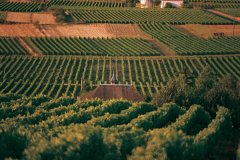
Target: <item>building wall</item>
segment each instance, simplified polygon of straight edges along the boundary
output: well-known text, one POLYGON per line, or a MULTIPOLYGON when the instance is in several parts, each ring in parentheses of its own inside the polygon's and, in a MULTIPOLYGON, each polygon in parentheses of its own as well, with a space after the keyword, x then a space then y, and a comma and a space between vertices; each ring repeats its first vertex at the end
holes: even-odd
POLYGON ((174 7, 179 8, 182 6, 183 2, 184 1, 173 1, 169 0, 169 1, 162 0, 161 2, 161 6, 159 7, 164 8, 167 3, 171 3, 174 7))
POLYGON ((153 0, 140 0, 141 6, 141 8, 149 8, 153 7, 153 0))

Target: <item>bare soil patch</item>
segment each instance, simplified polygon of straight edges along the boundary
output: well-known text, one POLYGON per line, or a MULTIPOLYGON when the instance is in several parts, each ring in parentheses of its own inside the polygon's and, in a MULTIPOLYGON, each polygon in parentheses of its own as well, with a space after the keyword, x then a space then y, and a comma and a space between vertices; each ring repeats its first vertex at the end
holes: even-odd
POLYGON ((2 24, 4 25, 0 25, 0 36, 17 37, 28 37, 30 36, 35 37, 40 36, 44 36, 44 34, 37 28, 32 24, 2 24))
POLYGON ((56 24, 55 19, 55 18, 52 14, 52 13, 48 12, 50 13, 34 13, 26 12, 28 13, 16 12, 8 12, 7 14, 6 21, 12 23, 32 23, 39 22, 39 24, 56 24))
POLYGON ((96 37, 111 38, 121 37, 136 38, 149 39, 149 37, 139 29, 137 25, 131 25, 133 24, 128 25, 122 24, 124 25, 116 24, 75 24, 69 25, 61 24, 45 25, 39 24, 41 25, 36 25, 29 23, 27 24, 6 24, 0 25, 0 36, 11 36, 15 37, 18 36, 23 37, 27 37, 31 36, 32 37, 47 36, 51 37, 52 36, 57 37, 55 36, 70 37, 85 37, 98 38, 96 37))
POLYGON ((12 23, 30 23, 31 21, 31 14, 33 13, 29 13, 13 12, 8 12, 6 17, 6 21, 12 23))
POLYGON ((139 29, 137 25, 129 24, 76 24, 72 25, 57 25, 45 26, 45 29, 50 35, 55 36, 70 36, 89 37, 93 38, 100 37, 107 38, 122 37, 141 38, 145 39, 146 38, 145 34, 141 31, 139 29))
POLYGON ((176 25, 177 28, 183 31, 186 33, 188 32, 189 34, 204 38, 209 38, 214 36, 214 33, 224 33, 225 36, 233 36, 233 33, 235 37, 236 36, 240 36, 240 25, 208 25, 192 24, 188 24, 186 25, 176 25), (234 32, 233 31, 234 29, 234 32))
POLYGON ((35 22, 39 22, 39 24, 56 24, 55 17, 51 14, 53 13, 33 13, 32 16, 32 20, 33 24, 35 22))

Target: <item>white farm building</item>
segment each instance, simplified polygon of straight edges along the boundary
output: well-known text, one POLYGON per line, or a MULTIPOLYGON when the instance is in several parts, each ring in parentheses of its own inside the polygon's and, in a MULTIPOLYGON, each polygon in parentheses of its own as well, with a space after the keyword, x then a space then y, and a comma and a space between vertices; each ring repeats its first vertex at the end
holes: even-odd
POLYGON ((141 6, 141 8, 152 8, 153 6, 153 0, 140 0, 141 6))
POLYGON ((182 7, 183 3, 183 0, 161 0, 161 5, 160 6, 161 8, 165 8, 166 4, 169 3, 175 8, 179 8, 182 7))
MULTIPOLYGON (((183 3, 183 0, 160 0, 161 4, 160 2, 160 8, 165 8, 166 4, 168 4, 168 3, 172 5, 174 8, 178 8, 182 7, 183 3)), ((155 1, 158 1, 156 0, 140 0, 141 8, 152 8, 154 4, 155 1)))

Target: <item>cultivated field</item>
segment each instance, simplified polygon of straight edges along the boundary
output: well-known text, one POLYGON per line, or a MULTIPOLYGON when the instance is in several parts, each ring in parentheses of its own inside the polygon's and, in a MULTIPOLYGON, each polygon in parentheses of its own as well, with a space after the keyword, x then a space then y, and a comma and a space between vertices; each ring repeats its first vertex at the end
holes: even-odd
POLYGON ((77 10, 72 9, 67 11, 73 18, 75 22, 88 23, 140 23, 155 22, 177 24, 230 24, 234 23, 230 20, 218 16, 202 10, 176 9, 163 9, 165 10, 158 9, 154 10, 134 9, 131 10, 123 8, 114 9, 88 8, 81 8, 77 10))
POLYGON ((225 11, 226 12, 219 10, 221 11, 217 10, 210 10, 210 12, 214 13, 227 18, 237 22, 240 22, 240 17, 234 17, 237 15, 232 15, 230 11, 230 13, 225 11))
MULTIPOLYGON (((4 105, 0 110, 2 123, 0 124, 4 131, 0 135, 5 137, 2 142, 12 149, 7 142, 11 141, 23 145, 16 145, 13 151, 18 151, 14 157, 31 159, 37 157, 43 159, 47 155, 59 159, 63 158, 66 159, 103 159, 106 157, 115 157, 119 159, 136 159, 133 157, 147 157, 151 159, 163 157, 167 155, 170 160, 175 157, 169 153, 173 146, 178 148, 177 152, 181 152, 181 158, 184 159, 189 156, 202 158, 208 155, 208 151, 214 149, 216 143, 220 141, 224 134, 232 131, 231 115, 229 110, 223 107, 219 107, 214 118, 199 105, 192 105, 189 109, 185 110, 173 103, 166 103, 160 107, 147 103, 132 103, 128 101, 120 100, 103 101, 99 100, 89 101, 80 101, 76 99, 68 97, 64 97, 57 99, 41 96, 30 98, 5 96, 5 101, 0 103, 4 105), (179 146, 179 144, 187 144, 183 146, 179 146), (158 152, 157 157, 154 153, 158 152), (11 104, 5 102, 11 101, 11 104), (154 146, 155 150, 150 148, 154 146), (147 145, 146 149, 143 145, 147 145), (25 152, 25 154, 20 153, 25 152)), ((1 155, 3 157, 9 154, 8 151, 1 155)))
POLYGON ((179 29, 182 29, 188 31, 189 33, 199 37, 206 38, 210 38, 214 37, 214 33, 224 33, 224 36, 240 36, 240 25, 209 25, 191 24, 188 24, 184 25, 177 25, 175 26, 179 29))
POLYGON ((160 58, 154 57, 105 57, 83 56, 85 57, 61 56, 27 57, 26 56, 5 56, 0 58, 0 83, 0 93, 4 94, 9 93, 23 94, 29 96, 34 96, 38 94, 42 94, 57 98, 58 97, 63 95, 69 95, 80 96, 81 80, 89 81, 92 87, 97 85, 100 83, 108 83, 111 78, 113 70, 114 71, 117 82, 125 84, 129 83, 139 90, 142 95, 152 95, 157 92, 159 88, 163 86, 169 79, 176 78, 183 68, 185 68, 196 75, 207 65, 211 67, 215 73, 220 77, 230 74, 239 81, 240 79, 240 56, 218 57, 165 57, 160 58))
POLYGON ((31 23, 48 24, 53 24, 57 23, 55 21, 55 17, 50 13, 39 13, 23 12, 9 12, 7 13, 6 22, 13 23, 31 23))
POLYGON ((49 25, 41 26, 47 34, 47 35, 52 36, 69 36, 71 37, 76 36, 81 37, 98 38, 115 38, 119 37, 132 38, 140 38, 147 39, 147 36, 141 31, 137 25, 129 24, 76 24, 78 25, 72 24, 74 25, 49 25))
POLYGON ((36 0, 2 0, 0 4, 0 160, 5 159, 42 160, 46 159, 83 160, 233 160, 240 159, 239 129, 240 123, 240 0, 184 0, 183 8, 173 8, 169 3, 166 8, 160 9, 159 1, 154 1, 154 7, 144 8, 138 8, 140 2, 133 0, 44 0, 40 1, 36 0), (130 99, 131 101, 120 99, 111 100, 91 99, 94 95, 107 98, 115 96, 130 99))
POLYGON ((4 25, 0 25, 0 36, 11 37, 27 37, 31 36, 33 37, 44 36, 44 34, 33 24, 2 24, 4 25))
POLYGON ((199 38, 195 36, 187 34, 184 32, 179 30, 175 27, 172 25, 157 23, 144 23, 139 25, 144 32, 145 32, 154 38, 160 41, 165 44, 179 55, 201 55, 222 54, 236 54, 240 53, 240 37, 219 37, 207 39, 199 38))
POLYGON ((131 24, 74 24, 68 25, 64 24, 44 25, 35 25, 30 23, 28 24, 8 24, 0 25, 0 36, 17 37, 41 37, 45 36, 52 37, 50 36, 57 37, 75 37, 104 38, 120 38, 118 37, 127 38, 136 38, 149 39, 149 38, 145 33, 141 31, 137 25, 131 24))
POLYGON ((7 0, 10 2, 31 2, 33 0, 7 0))

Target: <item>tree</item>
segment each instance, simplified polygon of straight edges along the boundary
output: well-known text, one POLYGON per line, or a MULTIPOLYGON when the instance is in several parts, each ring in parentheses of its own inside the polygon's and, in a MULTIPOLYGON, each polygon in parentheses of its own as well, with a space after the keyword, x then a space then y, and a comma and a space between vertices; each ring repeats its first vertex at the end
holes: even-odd
POLYGON ((158 91, 160 92, 156 94, 153 99, 153 103, 160 106, 165 103, 174 102, 181 106, 188 108, 194 104, 199 104, 205 107, 205 108, 213 117, 217 110, 218 106, 223 106, 228 108, 231 110, 232 118, 233 122, 235 126, 240 126, 240 86, 237 82, 233 77, 229 75, 224 77, 220 79, 217 79, 217 75, 207 66, 196 78, 186 71, 184 69, 176 79, 169 80, 167 84, 158 91))

